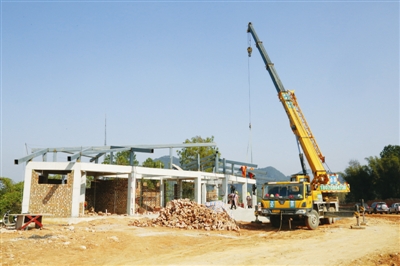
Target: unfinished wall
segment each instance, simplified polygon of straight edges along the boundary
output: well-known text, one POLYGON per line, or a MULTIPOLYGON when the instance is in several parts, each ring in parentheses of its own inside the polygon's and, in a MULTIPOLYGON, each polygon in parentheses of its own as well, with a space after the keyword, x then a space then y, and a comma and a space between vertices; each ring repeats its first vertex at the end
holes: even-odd
POLYGON ((42 213, 51 214, 56 217, 71 217, 72 201, 73 179, 73 171, 67 175, 67 184, 57 184, 39 183, 39 173, 33 170, 32 175, 31 190, 29 204, 29 213, 42 213))
MULTIPOLYGON (((127 208, 128 179, 118 178, 110 180, 103 180, 97 179, 91 182, 91 187, 86 190, 85 200, 87 203, 87 209, 93 207, 96 212, 103 212, 107 211, 109 213, 126 214, 127 208)), ((140 205, 147 210, 151 210, 155 207, 160 207, 160 191, 146 191, 140 192, 140 186, 136 185, 136 210, 140 205)))
POLYGON ((87 208, 94 207, 95 212, 106 212, 106 210, 110 213, 125 214, 127 209, 127 191, 128 179, 116 178, 112 180, 96 180, 91 182, 91 188, 86 190, 86 194, 87 208))

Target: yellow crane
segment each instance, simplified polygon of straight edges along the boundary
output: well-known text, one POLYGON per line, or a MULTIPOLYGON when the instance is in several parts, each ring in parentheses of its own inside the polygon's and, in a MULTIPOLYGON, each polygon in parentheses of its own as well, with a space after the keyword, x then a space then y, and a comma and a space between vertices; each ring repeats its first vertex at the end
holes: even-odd
MULTIPOLYGON (((249 22, 247 31, 253 38, 264 62, 268 72, 278 93, 279 98, 289 119, 290 127, 294 134, 303 153, 299 153, 302 169, 302 174, 293 175, 289 182, 269 182, 263 185, 263 193, 261 203, 257 211, 256 215, 261 215, 269 218, 273 226, 280 227, 283 221, 304 221, 309 229, 316 229, 321 221, 329 224, 334 222, 334 215, 339 216, 339 200, 335 193, 345 193, 350 191, 349 185, 340 183, 339 174, 327 171, 324 166, 325 159, 298 104, 294 91, 285 89, 262 43, 258 37, 251 22, 249 22), (303 152, 312 172, 312 180, 307 173, 305 166, 303 152)), ((250 58, 252 52, 252 48, 248 46, 247 50, 250 58)))

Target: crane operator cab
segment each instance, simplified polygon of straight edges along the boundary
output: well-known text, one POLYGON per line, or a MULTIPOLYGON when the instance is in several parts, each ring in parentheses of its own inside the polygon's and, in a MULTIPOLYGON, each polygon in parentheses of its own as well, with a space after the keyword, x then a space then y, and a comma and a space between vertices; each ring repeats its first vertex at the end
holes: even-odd
POLYGON ((302 175, 294 174, 296 175, 292 175, 290 179, 290 181, 295 182, 306 182, 310 183, 310 177, 307 175, 302 175))

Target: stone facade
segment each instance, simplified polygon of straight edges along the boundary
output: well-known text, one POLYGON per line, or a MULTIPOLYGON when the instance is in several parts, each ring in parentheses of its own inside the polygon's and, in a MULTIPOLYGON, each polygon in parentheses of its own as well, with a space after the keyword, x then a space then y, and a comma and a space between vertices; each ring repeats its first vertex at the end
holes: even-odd
POLYGON ((44 178, 37 172, 32 170, 32 175, 31 190, 29 202, 29 213, 40 213, 51 214, 56 217, 71 217, 72 201, 73 177, 73 171, 67 175, 66 184, 55 184, 39 182, 39 180, 44 178))

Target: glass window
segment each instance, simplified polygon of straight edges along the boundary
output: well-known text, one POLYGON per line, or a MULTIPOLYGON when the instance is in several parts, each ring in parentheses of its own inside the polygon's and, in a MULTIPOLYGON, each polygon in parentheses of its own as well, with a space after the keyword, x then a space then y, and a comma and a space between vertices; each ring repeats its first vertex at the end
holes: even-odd
POLYGON ((272 185, 267 185, 265 188, 265 194, 263 195, 263 199, 302 199, 304 196, 304 188, 303 190, 304 185, 302 184, 287 184, 283 185, 277 184, 270 184, 272 185))

